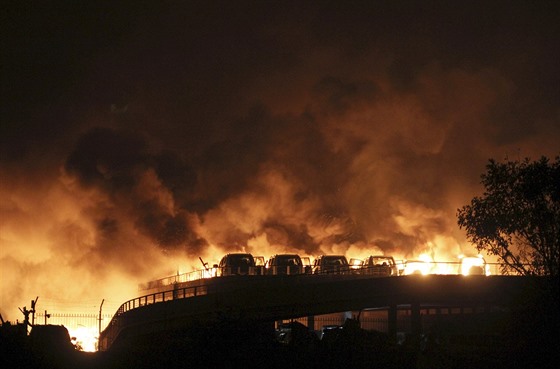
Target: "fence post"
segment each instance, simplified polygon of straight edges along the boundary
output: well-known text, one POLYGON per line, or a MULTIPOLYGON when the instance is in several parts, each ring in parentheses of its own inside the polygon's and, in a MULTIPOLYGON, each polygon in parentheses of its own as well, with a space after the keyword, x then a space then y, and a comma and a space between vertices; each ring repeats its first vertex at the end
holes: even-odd
POLYGON ((411 328, 413 340, 417 350, 421 349, 419 345, 420 343, 420 339, 422 332, 421 311, 420 307, 420 303, 415 301, 411 305, 411 328))
POLYGON ((395 304, 391 304, 388 309, 388 332, 389 338, 395 340, 396 342, 398 328, 397 327, 397 305, 395 304))

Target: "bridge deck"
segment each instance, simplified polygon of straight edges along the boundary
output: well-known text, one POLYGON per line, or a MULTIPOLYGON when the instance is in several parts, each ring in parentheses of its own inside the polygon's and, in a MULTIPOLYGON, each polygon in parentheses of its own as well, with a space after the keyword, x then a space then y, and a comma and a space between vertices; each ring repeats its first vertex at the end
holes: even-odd
POLYGON ((204 279, 175 285, 173 289, 137 298, 122 305, 114 318, 100 336, 100 348, 106 351, 117 338, 128 335, 148 334, 156 331, 185 328, 194 322, 215 322, 221 319, 244 319, 271 321, 344 311, 357 311, 363 309, 403 304, 484 305, 493 304, 508 306, 520 303, 538 280, 534 278, 514 276, 474 276, 444 275, 381 277, 362 275, 314 275, 266 276, 236 276, 204 279))

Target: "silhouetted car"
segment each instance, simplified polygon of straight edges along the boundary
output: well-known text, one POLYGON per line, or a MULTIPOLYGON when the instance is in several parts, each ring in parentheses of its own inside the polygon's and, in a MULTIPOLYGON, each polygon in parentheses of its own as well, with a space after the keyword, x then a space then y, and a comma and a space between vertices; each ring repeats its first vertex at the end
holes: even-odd
MULTIPOLYGON (((309 330, 306 326, 296 321, 285 324, 281 324, 275 331, 276 340, 280 343, 284 345, 292 345, 298 347, 309 347, 313 345, 318 342, 318 338, 314 332, 309 330)), ((282 367, 288 368, 293 367, 291 362, 286 362, 282 367)))
POLYGON ((392 256, 379 256, 373 255, 368 257, 363 261, 362 268, 360 271, 364 274, 368 274, 384 276, 399 276, 399 271, 394 259, 392 256))
POLYGON ((253 257, 250 253, 232 253, 225 255, 217 266, 217 276, 244 275, 250 275, 259 274, 259 268, 256 267, 255 261, 253 257))
POLYGON ((335 341, 340 335, 343 329, 344 328, 340 325, 325 325, 321 327, 319 339, 321 340, 330 341, 335 341))
POLYGON ((275 331, 275 337, 276 341, 282 344, 286 345, 290 343, 292 338, 291 336, 292 332, 291 331, 291 327, 287 324, 283 324, 278 327, 275 331))
POLYGON ((317 257, 314 261, 313 270, 315 274, 338 273, 344 274, 350 272, 350 267, 348 261, 344 255, 322 255, 317 257))
POLYGON ((304 267, 301 259, 299 255, 295 254, 278 254, 271 257, 268 262, 267 269, 267 274, 276 275, 280 274, 289 275, 296 274, 300 274, 304 273, 304 267))
MULTIPOLYGON (((62 367, 62 360, 70 354, 75 351, 75 346, 73 345, 67 328, 61 325, 40 325, 36 324, 33 327, 29 335, 29 344, 36 359, 38 359, 38 363, 47 364, 51 364, 53 368, 56 367, 62 367)), ((43 367, 42 364, 36 367, 43 367)))

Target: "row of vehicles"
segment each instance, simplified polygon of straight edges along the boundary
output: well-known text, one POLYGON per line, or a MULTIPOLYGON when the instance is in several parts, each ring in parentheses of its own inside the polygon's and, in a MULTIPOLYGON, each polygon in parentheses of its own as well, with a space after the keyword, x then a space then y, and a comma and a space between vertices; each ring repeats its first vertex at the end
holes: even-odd
POLYGON ((240 275, 283 275, 306 274, 327 274, 331 273, 344 274, 363 274, 385 276, 396 276, 402 274, 392 256, 369 256, 363 260, 353 259, 347 260, 346 256, 342 255, 321 255, 314 259, 312 264, 309 257, 301 257, 297 254, 276 254, 265 261, 264 257, 254 256, 249 253, 231 253, 226 255, 221 259, 219 264, 214 265, 217 276, 240 275))
POLYGON ((294 253, 278 254, 271 256, 266 262, 263 256, 254 256, 249 253, 231 253, 224 256, 219 264, 213 265, 217 276, 238 275, 283 275, 306 274, 360 274, 380 276, 419 275, 425 275, 435 273, 471 275, 489 275, 490 271, 486 262, 481 255, 470 257, 461 255, 459 263, 444 263, 448 270, 438 270, 436 263, 419 260, 410 260, 396 262, 392 256, 380 255, 371 255, 363 259, 352 258, 348 260, 345 255, 323 255, 316 257, 312 263, 309 257, 303 257, 294 253))

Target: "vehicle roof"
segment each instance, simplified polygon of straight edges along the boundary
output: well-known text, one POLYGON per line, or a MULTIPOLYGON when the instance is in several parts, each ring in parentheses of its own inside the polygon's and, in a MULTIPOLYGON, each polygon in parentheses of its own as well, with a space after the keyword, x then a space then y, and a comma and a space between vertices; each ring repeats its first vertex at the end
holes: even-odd
POLYGON ((379 258, 393 258, 392 256, 388 255, 371 255, 368 257, 379 258))
POLYGON ((271 257, 295 257, 299 258, 301 257, 297 254, 293 253, 294 254, 290 253, 291 254, 285 253, 287 254, 276 254, 271 257))
POLYGON ((240 259, 245 258, 249 258, 254 260, 254 258, 252 254, 248 253, 229 253, 224 256, 224 258, 240 259))
POLYGON ((345 255, 324 255, 317 258, 317 261, 322 260, 323 260, 327 263, 330 263, 337 260, 342 260, 344 265, 348 265, 348 261, 345 255))

